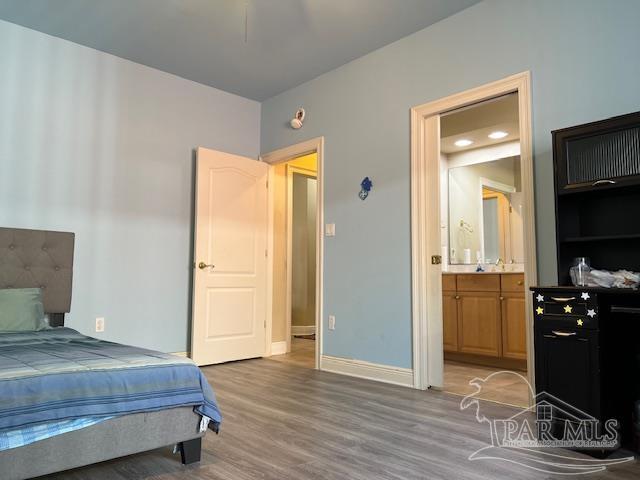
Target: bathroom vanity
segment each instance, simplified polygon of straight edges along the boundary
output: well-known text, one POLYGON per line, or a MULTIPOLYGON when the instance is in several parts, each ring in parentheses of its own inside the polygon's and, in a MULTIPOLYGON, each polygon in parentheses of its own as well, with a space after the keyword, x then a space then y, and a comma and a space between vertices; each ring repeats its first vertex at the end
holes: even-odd
POLYGON ((450 360, 504 368, 525 370, 527 353, 526 346, 526 327, 524 274, 515 272, 491 272, 487 273, 443 273, 442 281, 443 299, 443 334, 445 359, 450 360))

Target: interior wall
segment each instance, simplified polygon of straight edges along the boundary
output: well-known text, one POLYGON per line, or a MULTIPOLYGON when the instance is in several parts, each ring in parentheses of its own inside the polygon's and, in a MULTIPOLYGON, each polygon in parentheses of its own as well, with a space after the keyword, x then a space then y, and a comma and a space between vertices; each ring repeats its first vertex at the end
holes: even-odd
POLYGON ((67 325, 82 332, 119 342, 170 352, 182 352, 188 349, 191 298, 194 149, 202 146, 256 158, 259 152, 261 104, 7 22, 0 21, 0 184, 0 224, 4 226, 76 232, 76 243, 72 308, 67 325), (95 334, 95 317, 105 317, 105 333, 95 334))
POLYGON ((553 180, 551 130, 636 111, 640 102, 640 60, 629 53, 634 45, 640 44, 640 1, 620 0, 612 3, 599 0, 544 0, 532 1, 486 0, 442 21, 263 102, 262 108, 261 152, 268 152, 319 136, 325 138, 324 190, 326 223, 336 223, 336 236, 325 241, 324 315, 336 315, 336 330, 324 330, 324 354, 407 368, 412 367, 411 303, 410 179, 410 108, 527 70, 531 72, 537 239, 540 284, 551 284, 556 281, 553 180), (308 112, 303 129, 293 131, 286 122, 300 105, 308 112), (359 184, 366 175, 373 180, 373 189, 365 202, 358 199, 359 184))

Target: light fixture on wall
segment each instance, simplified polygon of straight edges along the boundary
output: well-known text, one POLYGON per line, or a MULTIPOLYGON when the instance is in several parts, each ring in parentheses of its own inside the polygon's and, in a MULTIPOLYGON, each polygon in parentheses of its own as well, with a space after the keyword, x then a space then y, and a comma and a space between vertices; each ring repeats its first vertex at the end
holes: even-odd
POLYGON ((509 135, 507 134, 509 133, 502 131, 492 131, 488 136, 489 138, 494 139, 501 139, 509 135))
POLYGON ((296 112, 293 118, 291 119, 290 124, 293 129, 300 129, 303 125, 306 113, 304 109, 305 108, 299 108, 296 112))
POLYGON ((474 143, 472 140, 466 139, 460 139, 454 142, 455 146, 460 147, 466 147, 474 143))

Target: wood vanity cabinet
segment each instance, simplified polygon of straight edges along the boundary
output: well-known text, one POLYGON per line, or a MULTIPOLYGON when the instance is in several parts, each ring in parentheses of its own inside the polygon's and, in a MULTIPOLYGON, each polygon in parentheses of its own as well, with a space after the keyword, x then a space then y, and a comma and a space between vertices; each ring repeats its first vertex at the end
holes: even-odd
POLYGON ((443 344, 445 352, 458 352, 458 297, 455 288, 455 276, 447 276, 443 276, 443 302, 442 306, 443 316, 443 344), (451 279, 454 282, 451 284, 451 279))
POLYGON ((443 274, 443 340, 445 355, 447 359, 514 368, 526 368, 526 328, 524 274, 494 273, 472 274, 443 274))

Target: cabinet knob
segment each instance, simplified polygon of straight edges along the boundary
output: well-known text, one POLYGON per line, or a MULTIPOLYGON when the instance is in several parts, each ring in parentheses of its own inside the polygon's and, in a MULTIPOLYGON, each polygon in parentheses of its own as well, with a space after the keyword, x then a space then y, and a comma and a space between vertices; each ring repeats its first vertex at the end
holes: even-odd
POLYGON ((457 300, 461 298, 460 297, 459 295, 455 295, 455 297, 453 297, 457 300))
POLYGON ((522 280, 518 280, 520 281, 517 281, 517 285, 519 286, 523 285, 524 282, 522 280))
POLYGON ((505 297, 501 296, 499 298, 500 301, 503 301, 505 297))

